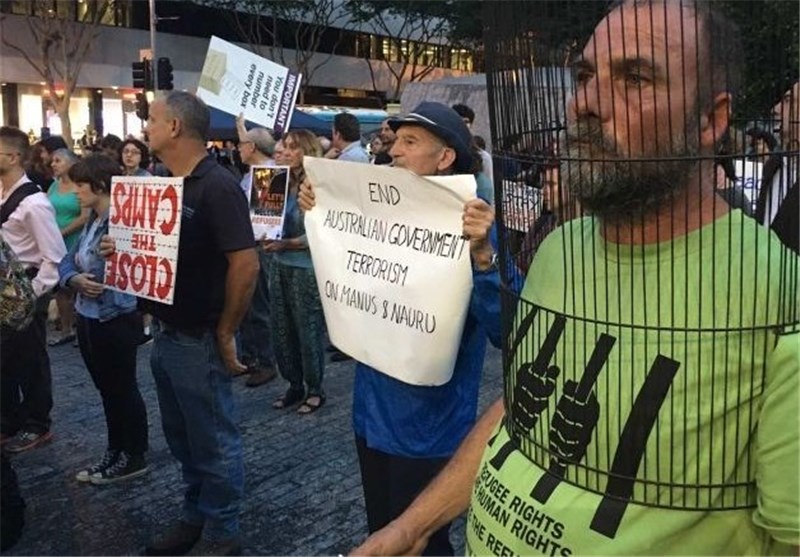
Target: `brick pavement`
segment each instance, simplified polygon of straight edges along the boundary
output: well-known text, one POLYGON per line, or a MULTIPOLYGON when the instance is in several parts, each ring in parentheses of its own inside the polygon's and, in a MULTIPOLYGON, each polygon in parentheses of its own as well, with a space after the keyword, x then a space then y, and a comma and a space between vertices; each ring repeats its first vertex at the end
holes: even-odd
MULTIPOLYGON (((154 384, 148 367, 149 345, 139 351, 139 381, 147 406, 150 425, 150 472, 141 478, 118 485, 101 487, 77 482, 73 477, 81 467, 97 458, 105 449, 105 429, 101 401, 75 347, 64 346, 50 349, 53 367, 54 399, 54 440, 49 445, 13 458, 27 505, 27 525, 22 539, 9 555, 137 555, 151 534, 178 517, 182 495, 182 484, 178 465, 169 452, 162 434, 154 384)), ((241 522, 245 555, 330 555, 345 553, 365 537, 366 527, 362 494, 350 418, 353 363, 328 364, 324 383, 329 398, 324 408, 311 416, 299 417, 292 411, 273 411, 270 403, 282 393, 285 386, 281 379, 251 390, 240 379, 234 391, 239 402, 246 468, 246 491, 241 522)), ((501 392, 500 353, 490 347, 487 356, 481 391, 481 410, 501 392)), ((457 548, 463 548, 463 518, 453 530, 453 541, 457 548)))

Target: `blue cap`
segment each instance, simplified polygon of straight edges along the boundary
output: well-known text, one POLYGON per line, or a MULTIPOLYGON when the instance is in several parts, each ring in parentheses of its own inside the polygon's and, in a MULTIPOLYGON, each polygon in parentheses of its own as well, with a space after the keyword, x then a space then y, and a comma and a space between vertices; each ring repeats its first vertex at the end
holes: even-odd
POLYGON ((473 159, 471 146, 472 142, 472 135, 461 117, 450 107, 442 103, 426 101, 421 103, 411 112, 403 116, 389 120, 388 124, 393 131, 404 125, 408 124, 421 126, 444 141, 447 146, 455 150, 456 154, 455 169, 456 173, 469 173, 472 167, 473 159))

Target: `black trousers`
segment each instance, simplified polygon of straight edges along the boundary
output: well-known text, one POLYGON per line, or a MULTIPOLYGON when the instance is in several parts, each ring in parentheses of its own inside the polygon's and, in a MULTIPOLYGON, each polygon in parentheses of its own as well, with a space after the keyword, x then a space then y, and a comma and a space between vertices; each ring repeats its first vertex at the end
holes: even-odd
MULTIPOLYGON (((449 458, 420 459, 395 456, 367 447, 364 438, 356 436, 356 445, 362 479, 369 532, 374 533, 399 516, 445 465, 449 458)), ((450 522, 432 535, 422 555, 429 556, 453 555, 454 551, 449 539, 450 522)))
POLYGON ((30 325, 19 332, 7 327, 0 328, 0 402, 2 406, 0 410, 0 428, 3 434, 13 435, 21 429, 38 433, 48 432, 51 425, 50 412, 53 406, 51 369, 46 343, 46 330, 47 310, 51 295, 42 295, 36 302, 34 317, 30 325))
POLYGON ((142 318, 138 312, 121 315, 107 322, 103 322, 78 315, 76 324, 79 346, 83 359, 95 385, 100 392, 106 418, 108 435, 108 448, 112 450, 122 450, 130 454, 143 455, 148 447, 148 426, 146 408, 137 384, 136 373, 136 352, 142 329, 142 318))

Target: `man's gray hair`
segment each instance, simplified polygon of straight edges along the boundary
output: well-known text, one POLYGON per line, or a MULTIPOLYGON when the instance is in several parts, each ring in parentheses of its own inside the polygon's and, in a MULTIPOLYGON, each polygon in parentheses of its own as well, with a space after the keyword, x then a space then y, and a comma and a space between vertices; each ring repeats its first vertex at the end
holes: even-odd
POLYGON ((255 149, 265 155, 272 156, 274 152, 276 141, 270 131, 262 127, 258 127, 250 130, 246 133, 246 140, 253 142, 255 149))
POLYGON ((205 141, 208 135, 210 124, 210 112, 206 104, 198 97, 192 93, 181 91, 172 91, 164 95, 163 99, 168 109, 173 117, 181 121, 182 127, 186 134, 201 141, 205 141))

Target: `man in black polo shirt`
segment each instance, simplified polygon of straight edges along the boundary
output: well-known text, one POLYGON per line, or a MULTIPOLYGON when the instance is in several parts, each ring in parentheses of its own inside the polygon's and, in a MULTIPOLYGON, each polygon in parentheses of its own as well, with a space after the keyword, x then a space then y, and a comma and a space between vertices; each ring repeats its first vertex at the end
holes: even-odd
MULTIPOLYGON (((181 463, 186 488, 182 520, 146 547, 147 555, 181 555, 191 550, 196 555, 226 555, 240 552, 238 519, 244 479, 241 440, 236 421, 231 376, 246 370, 237 358, 234 335, 250 301, 259 267, 247 204, 234 177, 206 153, 204 144, 209 125, 209 110, 201 100, 187 92, 172 92, 150 105, 147 129, 151 149, 175 176, 184 176, 183 209, 174 302, 172 306, 147 301, 142 304, 155 317, 151 366, 156 384, 165 436, 172 453, 181 463)), ((103 245, 106 254, 113 243, 109 240, 103 245)))

